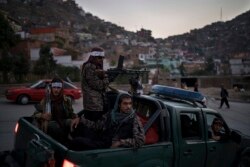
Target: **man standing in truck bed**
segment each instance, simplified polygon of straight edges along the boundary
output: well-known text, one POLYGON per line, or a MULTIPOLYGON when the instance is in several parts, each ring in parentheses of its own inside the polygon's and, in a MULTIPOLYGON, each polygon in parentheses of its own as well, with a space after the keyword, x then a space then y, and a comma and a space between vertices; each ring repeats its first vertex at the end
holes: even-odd
POLYGON ((106 87, 107 89, 109 83, 108 78, 107 76, 103 70, 103 65, 104 51, 102 48, 96 47, 91 50, 89 59, 84 63, 82 67, 81 78, 81 83, 83 95, 83 103, 84 113, 87 119, 89 119, 93 121, 95 121, 101 117, 104 112, 105 97, 106 87))

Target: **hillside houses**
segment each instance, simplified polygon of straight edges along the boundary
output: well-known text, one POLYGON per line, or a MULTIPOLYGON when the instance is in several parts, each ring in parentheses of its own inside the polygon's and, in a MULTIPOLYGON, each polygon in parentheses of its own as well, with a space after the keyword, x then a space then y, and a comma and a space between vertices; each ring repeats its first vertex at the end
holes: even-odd
POLYGON ((250 58, 243 59, 239 58, 237 59, 230 59, 229 63, 230 61, 231 73, 234 75, 249 75, 250 73, 250 58))
POLYGON ((90 49, 96 46, 100 46, 105 49, 106 57, 104 66, 107 69, 116 65, 119 55, 125 55, 124 68, 147 68, 154 75, 158 69, 171 76, 175 76, 179 77, 181 74, 181 68, 185 68, 185 75, 191 75, 198 71, 204 70, 207 63, 207 58, 211 57, 213 62, 215 75, 229 75, 227 74, 240 75, 249 74, 249 54, 242 57, 235 57, 232 53, 238 54, 238 49, 245 53, 250 44, 244 43, 244 39, 249 37, 249 32, 247 28, 249 19, 244 18, 250 14, 245 14, 246 16, 239 19, 239 25, 237 19, 227 22, 220 22, 209 25, 201 29, 190 30, 190 33, 169 37, 165 39, 153 39, 151 30, 142 28, 135 32, 127 31, 122 27, 99 18, 85 11, 72 0, 38 1, 33 2, 40 2, 37 7, 35 3, 29 5, 28 1, 7 1, 1 0, 1 10, 6 10, 11 17, 9 17, 10 22, 19 21, 18 26, 14 26, 17 33, 22 37, 22 41, 16 47, 12 48, 12 53, 24 53, 29 60, 36 61, 39 57, 39 50, 42 45, 49 43, 57 63, 67 66, 75 66, 80 67, 90 49), (63 53, 56 55, 54 49, 65 50, 63 53), (42 10, 33 10, 37 8, 42 10))
MULTIPOLYGON (((19 47, 19 49, 26 52, 31 61, 36 61, 39 57, 39 50, 41 46, 46 43, 50 43, 52 48, 52 52, 57 63, 66 66, 75 66, 80 68, 84 58, 82 53, 87 53, 90 48, 94 46, 101 46, 104 44, 107 57, 105 67, 107 69, 113 66, 112 61, 117 61, 119 53, 126 56, 124 67, 131 68, 138 66, 144 68, 151 69, 153 76, 155 72, 155 69, 160 67, 167 70, 171 76, 180 76, 180 66, 182 63, 186 74, 187 75, 193 74, 195 71, 204 70, 205 64, 204 58, 199 58, 195 55, 191 54, 185 50, 177 49, 173 49, 170 44, 162 45, 159 49, 159 46, 152 42, 143 42, 134 37, 130 37, 125 34, 105 34, 106 37, 100 41, 96 41, 93 34, 80 32, 76 33, 71 33, 68 28, 42 27, 38 28, 32 28, 28 34, 22 36, 24 40, 19 45, 15 47, 16 53, 19 47), (67 48, 72 48, 78 51, 78 56, 73 56, 67 52, 67 48), (75 48, 73 44, 78 41, 79 48, 75 48), (59 49, 66 51, 59 54, 54 50, 61 50, 59 49)), ((231 71, 233 75, 249 74, 249 62, 244 58, 240 60, 232 59, 230 61, 231 71)), ((218 59, 214 59, 214 64, 218 75, 222 74, 221 65, 221 61, 218 59)), ((18 31, 18 34, 24 34, 26 33, 18 31)))

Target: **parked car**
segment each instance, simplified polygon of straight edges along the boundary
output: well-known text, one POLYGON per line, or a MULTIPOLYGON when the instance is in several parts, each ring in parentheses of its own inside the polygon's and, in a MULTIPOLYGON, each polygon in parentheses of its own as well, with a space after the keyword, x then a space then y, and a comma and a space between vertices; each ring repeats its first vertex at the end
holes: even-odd
MULTIPOLYGON (((40 80, 27 86, 17 87, 10 88, 6 90, 5 95, 8 100, 14 101, 18 103, 19 104, 27 104, 30 102, 39 102, 45 95, 45 89, 48 84, 50 84, 51 80, 47 79, 43 79, 45 80, 40 80)), ((80 98, 81 98, 81 89, 71 83, 64 81, 63 82, 64 94, 72 99, 72 101, 76 100, 80 98)))

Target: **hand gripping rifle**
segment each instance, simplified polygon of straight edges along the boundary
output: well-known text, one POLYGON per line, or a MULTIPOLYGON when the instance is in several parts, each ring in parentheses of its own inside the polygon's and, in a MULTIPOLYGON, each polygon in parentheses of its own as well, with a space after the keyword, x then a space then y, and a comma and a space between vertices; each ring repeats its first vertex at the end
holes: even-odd
MULTIPOLYGON (((45 107, 43 113, 51 113, 51 96, 50 98, 51 90, 49 84, 48 84, 45 90, 45 107)), ((41 127, 43 131, 47 133, 48 121, 49 120, 43 120, 42 125, 42 127, 41 127)))

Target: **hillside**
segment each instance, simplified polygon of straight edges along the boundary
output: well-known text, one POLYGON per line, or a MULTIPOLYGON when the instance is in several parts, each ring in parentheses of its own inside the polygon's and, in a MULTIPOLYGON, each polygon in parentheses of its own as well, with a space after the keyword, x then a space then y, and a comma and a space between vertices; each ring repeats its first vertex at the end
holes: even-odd
POLYGON ((242 14, 238 16, 232 20, 225 22, 217 22, 206 26, 200 29, 191 30, 190 33, 186 33, 181 35, 169 37, 170 38, 165 39, 166 42, 170 42, 174 48, 178 48, 192 52, 199 56, 211 56, 215 58, 220 58, 227 61, 228 59, 233 57, 233 56, 241 53, 250 56, 250 11, 246 11, 248 12, 242 14))
MULTIPOLYGON (((118 34, 122 34, 131 40, 135 39, 139 41, 147 42, 147 40, 139 38, 135 33, 127 31, 124 28, 109 22, 103 20, 89 13, 87 13, 72 0, 65 1, 61 0, 12 0, 7 2, 6 4, 2 3, 0 5, 0 9, 7 12, 12 17, 19 20, 24 30, 29 31, 30 27, 49 26, 56 26, 69 27, 72 33, 83 32, 92 34, 94 37, 92 42, 99 42, 107 51, 113 46, 113 41, 107 40, 107 33, 114 35, 118 34)), ((155 39, 148 41, 154 43, 158 41, 158 48, 164 46, 163 44, 168 43, 172 49, 179 49, 187 52, 200 58, 206 57, 219 58, 228 63, 228 59, 240 54, 250 57, 250 11, 248 11, 227 22, 216 22, 199 29, 192 30, 188 33, 182 34, 183 35, 172 36, 165 39, 155 39)), ((75 47, 79 46, 76 42, 75 47)), ((128 48, 123 50, 129 50, 128 48)))
POLYGON ((28 29, 32 27, 47 26, 53 26, 70 27, 72 31, 79 31, 94 34, 98 36, 98 37, 102 37, 102 34, 107 32, 108 29, 110 33, 119 33, 124 32, 123 28, 109 22, 106 22, 95 16, 90 13, 86 13, 83 9, 76 4, 74 0, 69 0, 64 2, 61 0, 35 0, 27 1, 14 0, 6 2, 8 4, 0 4, 0 9, 7 12, 11 17, 16 19, 20 21, 21 25, 28 29))

